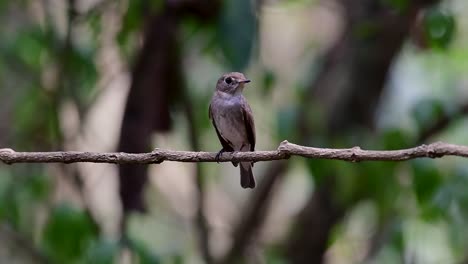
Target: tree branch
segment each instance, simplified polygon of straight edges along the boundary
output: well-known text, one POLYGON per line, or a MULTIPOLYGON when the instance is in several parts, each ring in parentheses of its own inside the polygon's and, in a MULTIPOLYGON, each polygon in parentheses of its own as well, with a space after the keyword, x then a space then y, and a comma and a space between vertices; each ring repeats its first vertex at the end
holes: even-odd
POLYGON ((5 255, 5 252, 2 255, 2 261, 4 257, 8 257, 10 261, 15 260, 21 263, 38 263, 42 264, 51 263, 51 260, 42 252, 38 249, 30 239, 25 237, 8 224, 4 223, 0 225, 0 238, 2 242, 2 246, 6 251, 6 252, 11 251, 5 255), (16 251, 19 249, 23 250, 20 252, 16 251), (17 255, 21 257, 20 259, 17 259, 17 255))
MULTIPOLYGON (((457 145, 440 142, 415 147, 406 149, 394 150, 364 150, 358 147, 343 149, 319 148, 296 145, 285 140, 279 146, 277 150, 267 151, 243 152, 224 153, 219 160, 220 162, 263 161, 267 161, 287 159, 291 156, 298 156, 307 158, 318 159, 340 160, 352 162, 369 161, 404 161, 419 158, 439 158, 445 156, 451 156, 468 157, 468 146, 457 145)), ((165 161, 188 162, 216 162, 216 152, 203 152, 183 151, 156 149, 152 152, 148 153, 126 153, 120 152, 108 153, 86 152, 69 151, 65 152, 16 152, 11 149, 0 149, 0 160, 6 164, 21 163, 72 163, 81 162, 102 163, 125 164, 156 164, 165 161)))
POLYGON ((426 141, 431 137, 439 133, 448 127, 455 120, 468 114, 468 102, 464 102, 463 104, 459 105, 455 112, 451 114, 446 114, 442 115, 439 119, 435 120, 432 124, 428 126, 421 131, 418 139, 417 140, 417 144, 420 144, 425 142, 426 141))

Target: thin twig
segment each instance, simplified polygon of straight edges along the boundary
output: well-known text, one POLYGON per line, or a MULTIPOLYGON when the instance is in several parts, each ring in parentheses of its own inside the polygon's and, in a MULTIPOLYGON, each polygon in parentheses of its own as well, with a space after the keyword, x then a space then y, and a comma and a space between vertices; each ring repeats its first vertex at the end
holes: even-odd
MULTIPOLYGON (((8 224, 4 223, 0 225, 0 237, 4 243, 5 243, 10 247, 17 247, 23 250, 23 254, 31 259, 35 263, 51 263, 50 259, 42 252, 37 248, 31 240, 25 237, 14 229, 8 224)), ((11 251, 10 256, 11 258, 11 251)))
POLYGON ((451 124, 453 124, 453 121, 459 118, 466 116, 468 113, 468 102, 465 102, 459 106, 455 112, 449 115, 447 114, 442 115, 439 119, 435 120, 430 126, 428 126, 421 131, 417 140, 417 145, 425 142, 431 137, 443 131, 451 124))
MULTIPOLYGON (((352 162, 369 161, 404 161, 419 158, 439 158, 445 156, 449 156, 468 157, 468 146, 457 145, 440 142, 415 147, 406 149, 394 150, 364 150, 359 147, 340 149, 307 147, 283 141, 280 145, 277 150, 268 151, 240 152, 225 153, 220 157, 219 162, 263 161, 267 161, 287 159, 291 156, 297 156, 314 159, 320 159, 339 160, 352 162)), ((216 156, 217 152, 199 152, 156 149, 152 152, 146 153, 131 153, 117 152, 109 153, 87 152, 68 151, 46 152, 16 152, 11 149, 0 149, 0 160, 6 164, 21 163, 72 163, 81 162, 102 163, 125 164, 156 164, 165 161, 188 162, 217 162, 216 156)))

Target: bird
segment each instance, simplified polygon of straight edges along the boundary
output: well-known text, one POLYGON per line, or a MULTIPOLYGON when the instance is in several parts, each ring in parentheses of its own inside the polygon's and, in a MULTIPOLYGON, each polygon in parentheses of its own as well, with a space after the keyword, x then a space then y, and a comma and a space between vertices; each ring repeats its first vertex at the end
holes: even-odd
MULTIPOLYGON (((216 88, 211 100, 209 107, 209 117, 214 127, 222 148, 217 154, 216 159, 218 162, 223 152, 246 151, 255 151, 256 136, 254 120, 252 111, 246 99, 242 94, 245 84, 252 82, 239 72, 231 72, 222 75, 217 81, 216 88)), ((255 188, 256 184, 255 179, 252 172, 253 162, 240 162, 240 185, 244 188, 255 188)), ((232 162, 236 168, 239 164, 238 162, 232 162)))

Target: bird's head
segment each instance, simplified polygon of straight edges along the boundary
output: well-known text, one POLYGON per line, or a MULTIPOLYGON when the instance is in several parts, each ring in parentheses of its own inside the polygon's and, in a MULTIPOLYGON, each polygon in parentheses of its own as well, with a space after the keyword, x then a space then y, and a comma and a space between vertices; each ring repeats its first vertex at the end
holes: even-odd
POLYGON ((243 88, 245 83, 249 83, 251 81, 245 77, 244 74, 237 72, 230 72, 232 73, 227 73, 221 76, 218 81, 216 87, 217 91, 223 92, 229 94, 234 95, 242 93, 243 88))

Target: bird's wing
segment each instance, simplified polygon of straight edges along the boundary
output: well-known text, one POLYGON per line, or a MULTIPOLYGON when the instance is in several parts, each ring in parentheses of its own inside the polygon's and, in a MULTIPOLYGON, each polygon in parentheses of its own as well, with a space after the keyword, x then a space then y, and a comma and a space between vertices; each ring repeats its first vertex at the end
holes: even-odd
POLYGON ((241 109, 247 135, 248 140, 250 144, 250 150, 254 152, 256 142, 255 127, 253 116, 251 109, 247 102, 244 101, 242 106, 241 109))
POLYGON ((214 120, 211 108, 211 104, 210 104, 208 113, 209 117, 211 120, 214 127, 219 140, 222 146, 225 151, 234 151, 234 150, 230 141, 226 140, 221 134, 218 129, 216 125, 215 118, 214 120))

